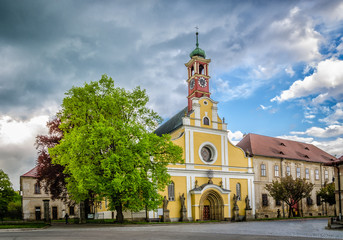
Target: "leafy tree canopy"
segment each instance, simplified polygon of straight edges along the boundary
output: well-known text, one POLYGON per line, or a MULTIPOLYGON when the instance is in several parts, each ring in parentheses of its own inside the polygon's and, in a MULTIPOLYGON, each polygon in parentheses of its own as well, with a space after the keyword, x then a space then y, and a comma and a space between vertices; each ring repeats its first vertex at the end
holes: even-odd
POLYGON ((318 191, 317 193, 321 198, 323 202, 326 202, 330 204, 331 205, 336 203, 335 198, 335 186, 333 182, 329 184, 327 184, 318 191))
POLYGON ((50 193, 53 200, 58 199, 67 200, 67 195, 66 184, 65 180, 66 176, 63 172, 64 171, 64 167, 58 164, 53 164, 48 151, 49 148, 53 148, 63 137, 63 133, 59 126, 61 122, 57 117, 46 124, 49 130, 47 135, 38 135, 36 138, 36 147, 38 151, 37 165, 38 169, 38 176, 37 180, 45 190, 50 193))
POLYGON ((93 191, 100 198, 107 197, 110 201, 110 208, 117 210, 117 221, 123 221, 122 210, 129 209, 135 211, 143 209, 156 209, 161 202, 162 198, 157 192, 164 189, 170 180, 166 165, 182 162, 182 149, 172 143, 169 135, 157 136, 152 132, 162 120, 157 113, 146 107, 148 99, 146 92, 138 87, 131 91, 127 91, 122 88, 115 88, 113 80, 105 75, 97 82, 92 82, 81 87, 74 87, 67 92, 62 105, 62 110, 57 114, 61 122, 60 128, 64 136, 60 143, 48 151, 54 162, 65 167, 64 173, 68 176, 66 180, 68 192, 77 201, 86 199, 89 191, 93 191))
POLYGON ((294 180, 292 176, 287 176, 280 179, 282 180, 279 181, 275 181, 273 180, 271 184, 267 184, 265 188, 274 199, 284 201, 289 207, 289 218, 290 216, 292 211, 292 207, 302 199, 310 196, 311 192, 313 189, 314 184, 308 182, 304 179, 297 178, 295 179, 294 180))
POLYGON ((12 187, 12 185, 7 174, 1 169, 0 170, 0 218, 2 219, 5 214, 7 213, 8 209, 8 205, 13 199, 15 195, 15 193, 12 187))

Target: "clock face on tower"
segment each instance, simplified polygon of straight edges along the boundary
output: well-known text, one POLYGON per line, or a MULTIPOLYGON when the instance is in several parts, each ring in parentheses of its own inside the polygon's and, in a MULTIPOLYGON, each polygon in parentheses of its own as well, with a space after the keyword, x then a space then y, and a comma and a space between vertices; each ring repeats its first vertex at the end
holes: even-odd
POLYGON ((195 85, 195 80, 193 79, 191 79, 190 84, 189 83, 190 87, 191 91, 194 87, 195 85))
POLYGON ((205 78, 204 77, 200 77, 198 80, 198 84, 202 87, 206 87, 207 86, 207 82, 205 78))

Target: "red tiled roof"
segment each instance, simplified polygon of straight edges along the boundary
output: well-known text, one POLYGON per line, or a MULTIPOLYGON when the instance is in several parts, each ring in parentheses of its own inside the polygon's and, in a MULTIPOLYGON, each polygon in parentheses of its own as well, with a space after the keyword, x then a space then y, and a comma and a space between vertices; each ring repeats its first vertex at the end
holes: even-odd
POLYGON ((37 169, 38 171, 38 166, 35 167, 26 173, 20 176, 25 177, 38 177, 38 174, 37 169))
POLYGON ((311 144, 277 138, 254 134, 250 133, 243 138, 237 145, 239 147, 243 149, 248 155, 257 156, 264 156, 269 157, 290 159, 307 161, 312 162, 329 163, 337 160, 338 159, 315 146, 311 144))

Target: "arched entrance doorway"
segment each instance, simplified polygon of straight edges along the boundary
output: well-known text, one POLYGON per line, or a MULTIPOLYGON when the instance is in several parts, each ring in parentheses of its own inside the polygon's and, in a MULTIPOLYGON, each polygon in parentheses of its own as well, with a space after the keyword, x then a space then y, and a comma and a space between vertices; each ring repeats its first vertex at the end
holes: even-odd
POLYGON ((201 220, 223 220, 224 218, 224 204, 223 199, 219 193, 217 191, 213 190, 207 190, 202 196, 200 200, 200 212, 201 220))

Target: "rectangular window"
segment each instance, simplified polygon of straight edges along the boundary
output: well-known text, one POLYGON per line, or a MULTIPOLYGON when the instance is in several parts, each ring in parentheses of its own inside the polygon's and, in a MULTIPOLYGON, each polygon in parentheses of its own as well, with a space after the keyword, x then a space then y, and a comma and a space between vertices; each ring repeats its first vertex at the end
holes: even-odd
POLYGON ((307 197, 306 200, 308 206, 314 205, 313 204, 313 202, 311 197, 307 197))
POLYGON ((310 179, 309 169, 307 167, 305 170, 305 177, 306 179, 310 179))
POLYGON ((268 195, 266 194, 262 194, 262 206, 268 206, 268 195))
POLYGON ((175 189, 174 182, 171 182, 168 186, 168 200, 170 201, 174 201, 175 199, 175 189))
POLYGON ((40 184, 39 183, 35 183, 34 188, 34 193, 36 194, 40 194, 41 193, 40 188, 40 184))
POLYGON ((319 171, 317 168, 315 171, 315 180, 319 180, 319 171))
POLYGON ((74 206, 70 206, 69 209, 69 215, 75 215, 74 206))
POLYGON ((279 166, 277 165, 274 166, 275 177, 279 177, 279 166))
POLYGON ((300 168, 298 166, 296 169, 296 177, 298 178, 302 177, 301 176, 300 168))
POLYGON ((277 199, 278 200, 275 200, 276 207, 277 206, 281 206, 281 201, 277 199))
POLYGON ((292 175, 291 174, 290 166, 287 166, 286 169, 286 175, 288 176, 292 175))
POLYGON ((328 180, 329 178, 328 171, 326 170, 325 169, 324 174, 325 180, 328 180))
POLYGON ((261 164, 261 176, 266 176, 266 165, 265 164, 261 164))
POLYGON ((319 194, 318 196, 317 194, 316 199, 317 206, 320 206, 321 204, 321 198, 319 194))

